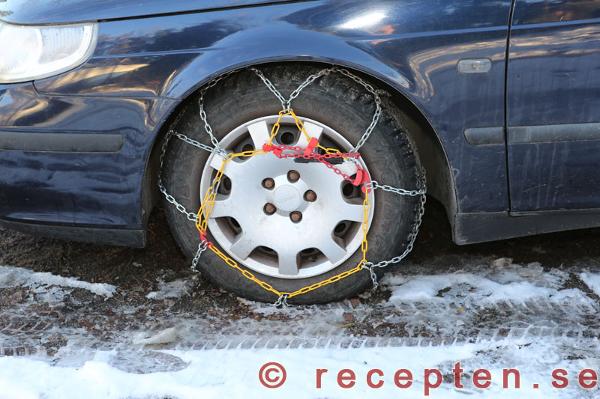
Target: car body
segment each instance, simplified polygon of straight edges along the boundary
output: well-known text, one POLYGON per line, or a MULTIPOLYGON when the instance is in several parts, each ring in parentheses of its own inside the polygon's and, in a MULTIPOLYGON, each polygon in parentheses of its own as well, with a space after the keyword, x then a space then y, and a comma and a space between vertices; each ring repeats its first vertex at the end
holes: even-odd
POLYGON ((456 243, 464 244, 553 231, 600 226, 600 173, 596 170, 600 159, 600 0, 417 0, 335 1, 183 0, 172 2, 149 0, 131 2, 115 1, 0 1, 0 20, 7 24, 43 26, 95 22, 98 30, 94 51, 84 63, 60 74, 30 81, 0 85, 0 217, 2 225, 30 232, 99 243, 144 246, 147 218, 155 202, 158 145, 172 116, 187 98, 212 79, 233 70, 266 63, 307 62, 340 65, 370 78, 396 98, 422 124, 424 133, 416 141, 427 172, 429 193, 444 203, 456 243))

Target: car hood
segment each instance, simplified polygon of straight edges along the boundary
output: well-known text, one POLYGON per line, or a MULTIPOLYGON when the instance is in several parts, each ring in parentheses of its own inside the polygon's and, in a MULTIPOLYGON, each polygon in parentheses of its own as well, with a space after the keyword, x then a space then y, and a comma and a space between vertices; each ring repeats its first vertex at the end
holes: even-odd
POLYGON ((204 11, 217 9, 232 8, 256 5, 291 2, 288 0, 155 0, 104 0, 100 1, 90 0, 0 0, 0 19, 10 23, 31 25, 38 24, 58 24, 142 17, 146 17, 156 15, 204 11))

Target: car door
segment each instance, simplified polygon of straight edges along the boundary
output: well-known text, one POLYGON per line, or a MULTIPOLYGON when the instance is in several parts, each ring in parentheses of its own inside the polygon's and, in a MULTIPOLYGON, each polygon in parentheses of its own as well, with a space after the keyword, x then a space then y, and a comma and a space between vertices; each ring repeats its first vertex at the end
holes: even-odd
POLYGON ((507 84, 507 128, 508 162, 511 206, 512 212, 523 212, 565 209, 570 210, 600 208, 600 0, 515 0, 510 38, 507 84))

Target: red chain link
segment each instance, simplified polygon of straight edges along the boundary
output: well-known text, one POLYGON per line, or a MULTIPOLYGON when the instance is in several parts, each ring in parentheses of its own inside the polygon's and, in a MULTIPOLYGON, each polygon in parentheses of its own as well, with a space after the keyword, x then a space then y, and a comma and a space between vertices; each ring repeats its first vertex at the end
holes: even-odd
POLYGON ((336 152, 321 154, 314 151, 319 143, 313 137, 306 148, 295 146, 268 144, 263 145, 263 152, 271 152, 280 159, 291 158, 304 159, 310 161, 315 160, 320 162, 347 181, 357 187, 361 187, 363 191, 366 191, 370 178, 366 170, 357 165, 357 171, 355 179, 326 160, 335 158, 340 159, 360 159, 361 155, 357 152, 336 152))

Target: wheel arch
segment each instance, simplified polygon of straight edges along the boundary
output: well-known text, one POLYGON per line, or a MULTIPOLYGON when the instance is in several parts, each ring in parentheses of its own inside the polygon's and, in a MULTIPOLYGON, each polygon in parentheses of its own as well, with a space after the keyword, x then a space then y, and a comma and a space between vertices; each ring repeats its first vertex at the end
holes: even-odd
POLYGON ((367 80, 388 94, 393 104, 410 116, 410 120, 403 121, 411 139, 416 147, 420 161, 426 172, 428 189, 428 194, 442 203, 451 226, 457 211, 457 197, 449 161, 441 141, 430 119, 422 108, 416 105, 413 100, 414 96, 409 90, 410 84, 408 79, 386 66, 378 68, 368 68, 349 62, 338 60, 290 57, 282 57, 275 59, 259 60, 227 67, 195 79, 194 83, 190 83, 185 87, 178 83, 172 82, 167 92, 169 96, 178 98, 159 125, 147 158, 142 202, 145 222, 159 198, 156 186, 159 166, 160 144, 173 123, 177 115, 206 84, 217 77, 241 69, 269 64, 304 63, 343 67, 367 80))

